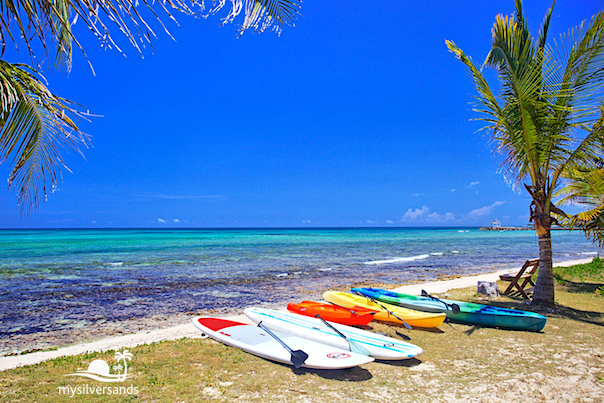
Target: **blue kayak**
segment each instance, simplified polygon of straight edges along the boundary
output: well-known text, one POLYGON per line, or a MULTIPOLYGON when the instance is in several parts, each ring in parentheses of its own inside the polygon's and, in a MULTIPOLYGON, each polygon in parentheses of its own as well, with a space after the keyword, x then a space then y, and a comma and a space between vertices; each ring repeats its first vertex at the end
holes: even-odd
POLYGON ((439 299, 429 297, 409 295, 375 288, 351 288, 352 293, 358 294, 374 300, 415 310, 436 313, 446 313, 448 320, 454 322, 475 325, 507 329, 531 331, 541 331, 545 325, 547 318, 537 313, 491 306, 468 302, 439 299), (455 314, 454 310, 459 312, 455 314))

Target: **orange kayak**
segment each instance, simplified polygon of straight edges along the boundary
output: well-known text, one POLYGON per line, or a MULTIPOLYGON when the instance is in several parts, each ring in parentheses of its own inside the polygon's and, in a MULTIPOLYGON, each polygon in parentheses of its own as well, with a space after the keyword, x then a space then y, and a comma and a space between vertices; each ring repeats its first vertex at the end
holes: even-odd
POLYGON ((303 301, 298 304, 291 303, 286 307, 291 312, 307 316, 314 317, 318 314, 324 320, 341 324, 363 326, 367 325, 378 311, 359 307, 355 307, 354 309, 350 309, 331 304, 327 304, 313 301, 303 301))

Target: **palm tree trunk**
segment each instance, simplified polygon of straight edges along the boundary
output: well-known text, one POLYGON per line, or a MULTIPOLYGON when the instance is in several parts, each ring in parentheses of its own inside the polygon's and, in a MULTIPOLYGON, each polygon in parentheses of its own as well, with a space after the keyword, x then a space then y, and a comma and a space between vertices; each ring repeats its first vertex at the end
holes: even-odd
POLYGON ((542 304, 552 306, 554 305, 554 285, 551 240, 551 232, 548 228, 545 232, 539 235, 539 269, 536 284, 533 295, 533 301, 537 304, 542 304))

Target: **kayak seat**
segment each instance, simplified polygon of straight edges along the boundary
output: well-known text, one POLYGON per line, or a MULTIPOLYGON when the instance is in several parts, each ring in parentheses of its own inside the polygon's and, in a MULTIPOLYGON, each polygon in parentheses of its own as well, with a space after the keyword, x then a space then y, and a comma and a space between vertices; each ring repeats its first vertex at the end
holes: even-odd
POLYGON ((520 270, 514 274, 506 274, 500 275, 500 279, 510 283, 506 290, 501 295, 508 295, 515 289, 526 299, 530 299, 524 288, 529 284, 534 287, 535 283, 532 279, 532 277, 539 267, 539 259, 532 259, 526 261, 520 270))

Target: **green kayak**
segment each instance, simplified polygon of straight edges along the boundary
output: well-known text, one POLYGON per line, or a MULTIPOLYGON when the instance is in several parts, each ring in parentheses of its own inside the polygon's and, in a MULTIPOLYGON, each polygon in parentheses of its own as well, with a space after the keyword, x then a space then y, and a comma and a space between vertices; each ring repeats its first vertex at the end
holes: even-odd
POLYGON ((467 302, 439 299, 429 296, 415 296, 373 288, 351 288, 352 292, 374 300, 415 310, 434 313, 441 312, 446 313, 448 321, 467 324, 507 329, 531 331, 541 331, 546 324, 546 317, 537 313, 503 308, 467 302))

